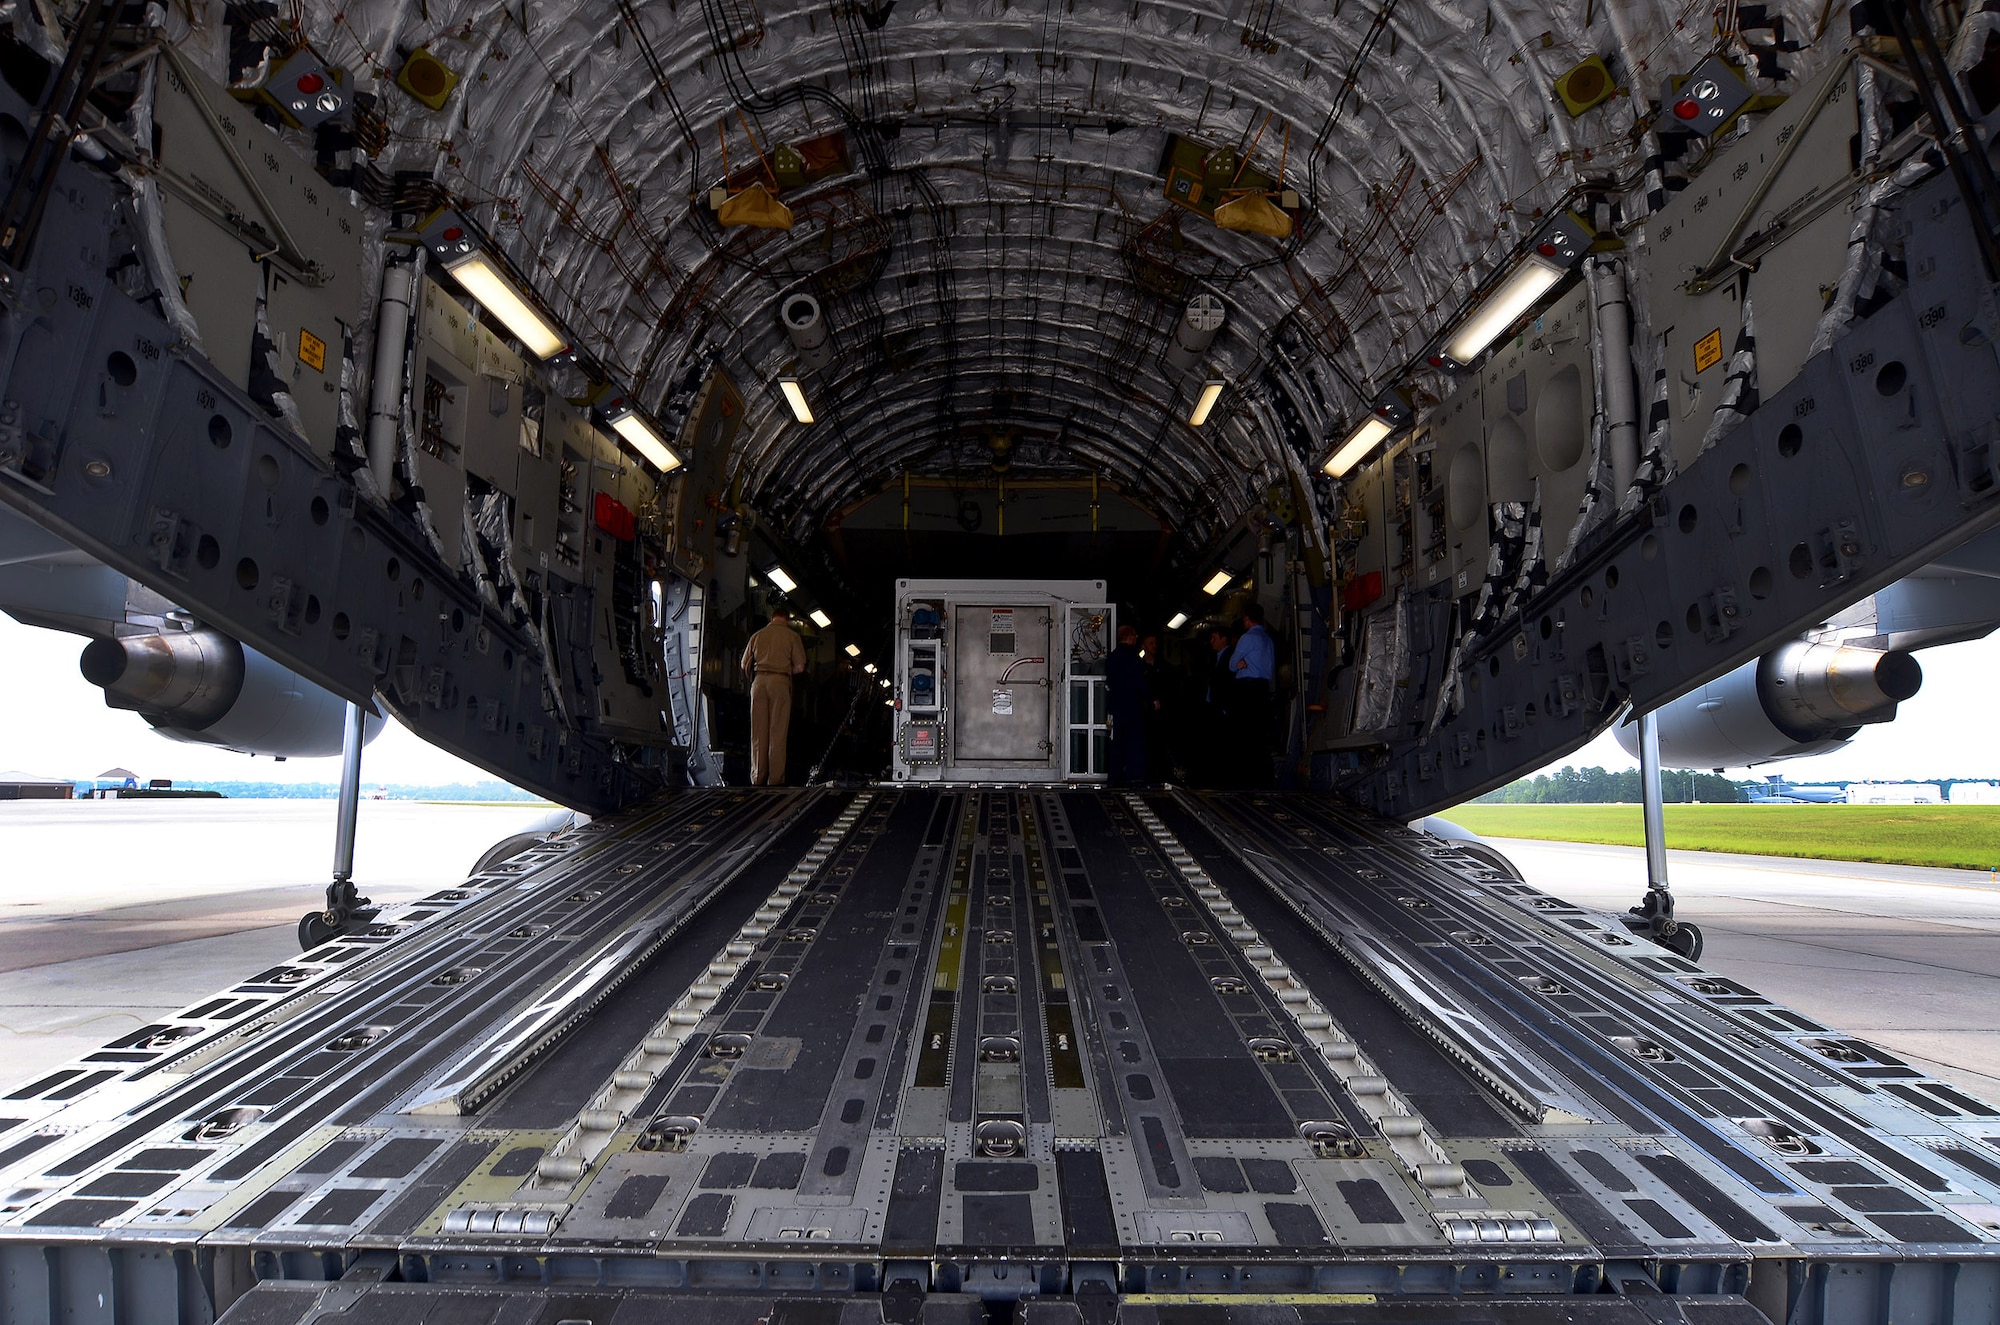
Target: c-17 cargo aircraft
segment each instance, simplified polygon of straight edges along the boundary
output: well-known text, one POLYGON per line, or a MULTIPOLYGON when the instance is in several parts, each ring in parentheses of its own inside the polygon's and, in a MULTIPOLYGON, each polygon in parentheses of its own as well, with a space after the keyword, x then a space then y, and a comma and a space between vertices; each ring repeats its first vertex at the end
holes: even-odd
POLYGON ((903 4, 171 3, 29 0, 0 11, 0 486, 6 610, 86 636, 84 675, 167 733, 254 752, 343 752, 343 828, 325 906, 302 921, 303 952, 6 1096, 0 1133, 0 1315, 9 1320, 1385 1321, 2000 1321, 2000 1114, 1920 1069, 1704 970, 1657 851, 1634 914, 1601 915, 1540 892, 1494 855, 1408 826, 1573 750, 1629 716, 1647 772, 1807 753, 1888 715, 1921 679, 1910 650, 1992 629, 1991 527, 2000 520, 2000 196, 1989 141, 2000 85, 1995 18, 1961 3, 1732 4, 1707 12, 1635 0, 903 4), (496 775, 593 817, 400 906, 368 905, 351 866, 363 745, 386 715, 496 775), (1162 785, 1144 758, 1148 687, 1215 711, 1229 787, 1162 785), (1246 636, 1186 695, 1120 649, 1121 625, 1205 670, 1213 624, 1246 636), (746 676, 746 643, 785 608, 805 667, 746 676), (789 786, 769 738, 780 692, 800 712, 789 786))

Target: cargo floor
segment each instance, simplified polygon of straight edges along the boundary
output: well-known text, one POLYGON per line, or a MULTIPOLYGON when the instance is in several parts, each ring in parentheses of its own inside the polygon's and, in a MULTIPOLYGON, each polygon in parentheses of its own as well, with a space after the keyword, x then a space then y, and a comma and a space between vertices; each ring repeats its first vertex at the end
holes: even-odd
POLYGON ((584 1282, 666 1290, 870 1292, 906 1279, 933 1293, 1294 1293, 1568 1294, 1601 1289, 1638 1262, 1654 1290, 1741 1295, 1755 1265, 1902 1267, 1900 1291, 1868 1278, 1872 1302, 1919 1290, 1928 1265, 1966 1302, 2000 1300, 2000 1114, 1919 1070, 1641 941, 1618 922, 1500 876, 1446 844, 1311 795, 879 789, 693 793, 570 833, 35 1081, 0 1103, 0 1259, 16 1307, 26 1266, 61 1263, 52 1248, 122 1250, 108 1276, 237 1265, 239 1279, 327 1279, 363 1264, 429 1283, 584 1282))

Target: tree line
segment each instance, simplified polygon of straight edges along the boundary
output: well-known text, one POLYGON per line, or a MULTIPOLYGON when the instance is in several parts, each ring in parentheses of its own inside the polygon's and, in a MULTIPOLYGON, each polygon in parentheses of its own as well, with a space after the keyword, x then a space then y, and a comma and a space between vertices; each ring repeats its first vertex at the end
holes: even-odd
MULTIPOLYGON (((1612 771, 1599 767, 1579 769, 1566 765, 1553 774, 1546 773, 1520 780, 1476 798, 1475 803, 1570 804, 1640 802, 1643 796, 1639 769, 1612 771)), ((1735 803, 1744 799, 1740 786, 1726 777, 1713 773, 1662 769, 1662 800, 1671 803, 1735 803)))

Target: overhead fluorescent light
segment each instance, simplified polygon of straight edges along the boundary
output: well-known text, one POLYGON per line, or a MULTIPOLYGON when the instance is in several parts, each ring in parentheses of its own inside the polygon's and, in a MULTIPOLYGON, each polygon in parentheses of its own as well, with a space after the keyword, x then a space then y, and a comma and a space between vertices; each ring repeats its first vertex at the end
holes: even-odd
POLYGON ((810 620, 821 629, 827 629, 831 627, 833 621, 823 609, 814 609, 808 615, 810 620))
POLYGON ((795 378, 787 377, 779 379, 778 384, 798 423, 809 425, 816 421, 800 382, 795 378))
POLYGON ((876 673, 878 669, 873 662, 864 665, 863 669, 866 674, 872 675, 876 673))
POLYGON ((782 592, 788 594, 797 590, 797 584, 782 567, 773 565, 765 573, 766 578, 782 592))
POLYGON ((1460 364, 1469 363, 1502 333, 1533 306, 1568 273, 1566 269, 1545 260, 1535 254, 1529 254, 1452 336, 1444 347, 1445 356, 1460 364))
POLYGON ((1225 568, 1216 571, 1203 585, 1203 592, 1211 596, 1218 594, 1234 580, 1234 573, 1225 568))
POLYGON ((1334 478, 1342 477, 1370 453, 1372 449, 1392 432, 1391 424, 1376 414, 1369 414, 1348 436, 1332 454, 1323 467, 1324 472, 1334 478))
POLYGON ((1178 630, 1186 624, 1189 618, 1186 612, 1178 612, 1165 623, 1168 630, 1178 630))
POLYGON ((683 463, 679 457, 638 410, 620 401, 606 411, 605 419, 614 431, 663 474, 678 468, 683 463))
POLYGON ((857 658, 861 656, 862 650, 858 644, 850 643, 843 649, 848 656, 857 658))
POLYGON ((474 249, 444 263, 447 269, 475 300, 492 313, 537 357, 548 360, 568 347, 567 337, 523 295, 484 252, 474 249))
POLYGON ((569 344, 563 329, 507 272, 490 239, 462 215, 448 207, 437 210, 420 225, 418 237, 436 263, 448 271, 473 298, 497 318, 537 357, 547 359, 567 351, 569 344))
POLYGON ((1187 421, 1191 427, 1200 428, 1206 423, 1225 386, 1222 380, 1212 379, 1206 382, 1187 421))

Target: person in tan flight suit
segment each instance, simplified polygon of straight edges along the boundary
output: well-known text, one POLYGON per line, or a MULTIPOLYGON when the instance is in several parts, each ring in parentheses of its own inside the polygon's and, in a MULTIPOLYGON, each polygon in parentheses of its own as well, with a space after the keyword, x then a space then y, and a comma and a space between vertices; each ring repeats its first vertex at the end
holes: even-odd
POLYGON ((806 657, 801 639, 791 628, 789 611, 781 607, 774 610, 768 624, 751 636, 742 656, 742 668, 751 678, 751 785, 783 785, 786 775, 786 750, 792 698, 792 678, 805 671, 806 657))

